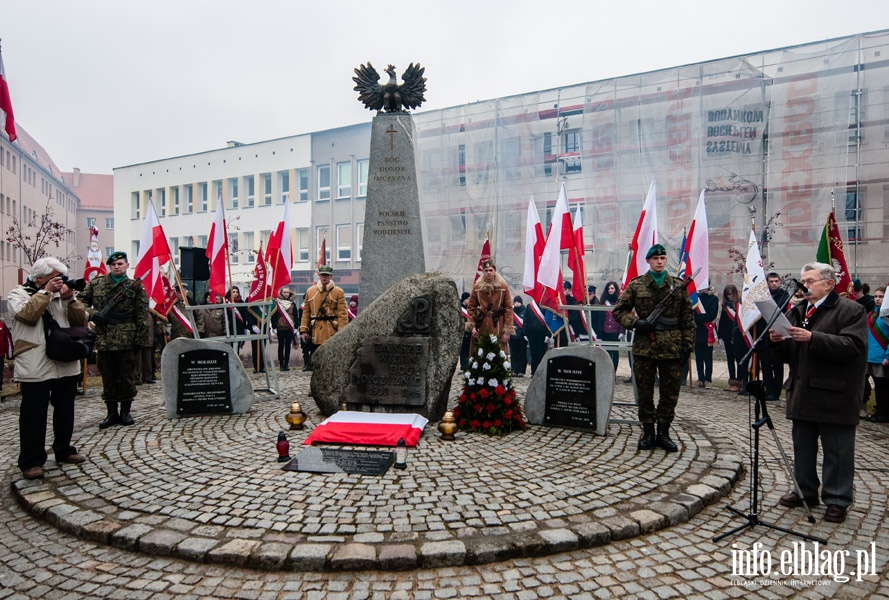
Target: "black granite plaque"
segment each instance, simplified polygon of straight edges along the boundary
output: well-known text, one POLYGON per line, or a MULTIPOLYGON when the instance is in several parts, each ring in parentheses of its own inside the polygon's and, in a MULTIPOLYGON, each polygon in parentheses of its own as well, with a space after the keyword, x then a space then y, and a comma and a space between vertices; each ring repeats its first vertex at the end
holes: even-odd
POLYGON ((226 351, 210 349, 200 349, 180 353, 178 364, 177 415, 213 413, 232 413, 229 372, 229 357, 226 351))
POLYGON ((357 351, 349 372, 349 384, 344 392, 344 400, 350 404, 424 406, 427 398, 426 389, 427 371, 429 367, 429 337, 392 337, 371 337, 364 339, 357 351))
POLYGON ((296 458, 285 466, 284 470, 321 473, 342 473, 380 476, 384 475, 395 459, 395 453, 390 451, 351 450, 338 448, 329 448, 307 447, 300 451, 296 458))
POLYGON ((575 356, 564 356, 547 359, 546 390, 544 424, 548 425, 594 429, 596 425, 595 363, 587 359, 575 356))

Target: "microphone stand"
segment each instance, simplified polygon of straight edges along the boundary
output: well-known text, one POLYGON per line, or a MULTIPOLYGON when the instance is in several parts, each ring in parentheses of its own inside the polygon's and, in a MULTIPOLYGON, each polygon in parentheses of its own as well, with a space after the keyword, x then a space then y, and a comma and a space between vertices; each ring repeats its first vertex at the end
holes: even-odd
MULTIPOLYGON (((793 484, 794 490, 800 498, 804 498, 791 468, 789 460, 779 440, 766 405, 764 384, 760 379, 748 382, 746 389, 755 398, 754 421, 751 425, 754 435, 754 452, 750 480, 751 493, 748 512, 746 513, 731 506, 726 506, 727 510, 748 521, 713 538, 712 542, 717 542, 733 534, 758 525, 800 537, 806 540, 827 544, 825 539, 815 536, 805 534, 764 521, 759 518, 759 465, 760 429, 765 424, 770 431, 781 456, 786 473, 793 484)), ((765 328, 739 363, 745 367, 753 354, 761 347, 773 324, 785 310, 792 296, 788 296, 781 306, 776 308, 765 328)), ((810 523, 814 524, 816 521, 807 503, 802 499, 810 523)))

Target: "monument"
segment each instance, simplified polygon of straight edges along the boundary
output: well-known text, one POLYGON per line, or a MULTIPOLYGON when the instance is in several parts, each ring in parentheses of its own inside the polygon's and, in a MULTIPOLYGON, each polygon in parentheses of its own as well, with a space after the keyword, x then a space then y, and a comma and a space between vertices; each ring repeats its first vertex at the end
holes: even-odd
POLYGON ((419 414, 430 420, 439 420, 447 409, 448 393, 459 356, 464 321, 459 309, 459 299, 456 287, 452 279, 440 273, 425 273, 407 277, 383 293, 377 301, 361 311, 350 324, 320 346, 313 356, 313 369, 311 383, 312 396, 322 414, 329 416, 346 406, 349 410, 360 411, 419 414))
POLYGON ((590 431, 600 435, 606 435, 614 391, 614 371, 610 356, 602 348, 581 345, 554 349, 546 354, 535 373, 527 392, 524 406, 527 422, 534 424, 590 431))
POLYGON ((238 414, 248 412, 254 400, 252 385, 236 351, 229 345, 217 341, 186 338, 178 338, 169 342, 165 347, 161 357, 161 369, 167 418, 206 414, 238 414))
POLYGON ((371 137, 360 287, 362 306, 368 306, 384 292, 407 276, 426 272, 420 214, 415 157, 415 131, 412 119, 406 109, 418 108, 424 100, 425 84, 424 69, 418 64, 411 64, 402 76, 403 84, 398 85, 394 66, 390 65, 385 71, 390 76, 387 84, 379 84, 380 75, 369 62, 355 69, 355 90, 359 92, 359 99, 368 109, 380 111, 373 119, 371 137))

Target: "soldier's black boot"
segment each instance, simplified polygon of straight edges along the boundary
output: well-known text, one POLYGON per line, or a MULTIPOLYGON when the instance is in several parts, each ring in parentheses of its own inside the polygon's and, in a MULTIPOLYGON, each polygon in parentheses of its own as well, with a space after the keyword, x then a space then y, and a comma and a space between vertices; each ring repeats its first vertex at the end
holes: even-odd
POLYGON ((655 425, 651 423, 642 423, 643 433, 638 443, 637 448, 639 450, 652 450, 655 445, 655 425))
POLYGON ((132 401, 121 401, 120 418, 120 424, 124 426, 129 426, 134 424, 134 420, 131 415, 130 412, 132 401))
POLYGON ((99 429, 104 429, 120 423, 120 417, 118 413, 118 409, 117 402, 106 402, 107 414, 106 418, 99 424, 99 429))
POLYGON ((669 424, 657 424, 657 433, 655 441, 656 446, 670 453, 679 451, 676 443, 671 440, 669 436, 669 424))

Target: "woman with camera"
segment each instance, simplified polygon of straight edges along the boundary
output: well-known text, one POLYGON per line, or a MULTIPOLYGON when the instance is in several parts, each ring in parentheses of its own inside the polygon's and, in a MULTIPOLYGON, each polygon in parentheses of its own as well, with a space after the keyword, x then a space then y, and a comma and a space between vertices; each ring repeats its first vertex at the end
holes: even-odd
POLYGON ((14 379, 21 384, 22 396, 19 421, 20 449, 18 464, 26 479, 42 478, 47 457, 45 445, 48 405, 53 404, 53 449, 57 463, 82 463, 86 459, 71 445, 74 423, 74 398, 81 365, 80 361, 64 362, 50 359, 47 355, 44 313, 48 313, 61 327, 82 326, 88 322, 85 308, 77 299, 67 280, 67 267, 55 258, 48 257, 37 260, 32 267, 28 280, 8 293, 9 308, 14 315, 11 326, 14 343, 14 379))

